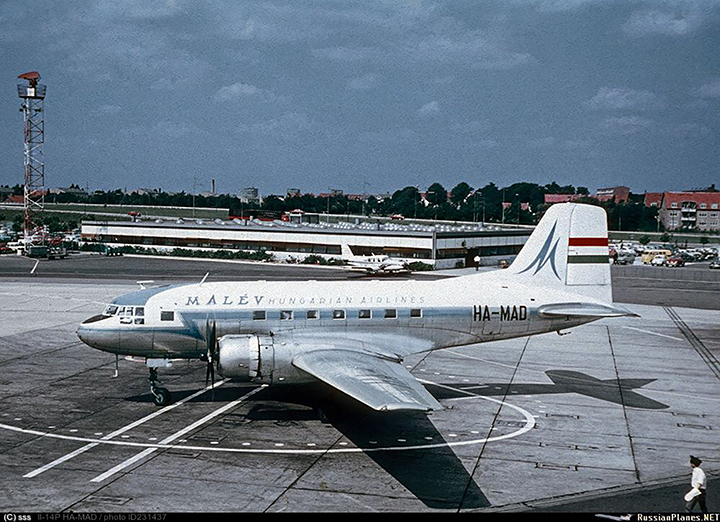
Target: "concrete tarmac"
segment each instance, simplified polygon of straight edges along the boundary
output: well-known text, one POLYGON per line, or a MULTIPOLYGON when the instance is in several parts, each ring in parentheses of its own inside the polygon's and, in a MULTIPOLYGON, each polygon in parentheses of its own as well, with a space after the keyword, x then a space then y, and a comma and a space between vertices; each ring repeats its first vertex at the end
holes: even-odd
MULTIPOLYGON (((694 308, 690 297, 681 305, 625 304, 642 317, 604 320, 572 330, 570 335, 551 334, 445 350, 408 358, 405 363, 447 409, 430 415, 373 413, 321 386, 265 388, 220 380, 215 390, 205 390, 205 365, 200 362, 177 362, 159 374, 176 401, 169 407, 157 408, 150 400, 144 361, 119 359, 119 376, 114 379, 115 357, 86 347, 74 334, 78 323, 97 312, 114 296, 137 288, 134 280, 205 274, 207 267, 164 261, 155 274, 140 273, 131 258, 102 258, 97 272, 79 272, 56 260, 52 271, 0 277, 0 492, 0 511, 20 512, 250 511, 255 512, 362 511, 482 511, 681 512, 690 481, 689 454, 700 456, 710 479, 709 509, 718 511, 717 475, 720 471, 720 382, 717 356, 720 349, 720 311, 694 308), (314 407, 323 406, 329 419, 321 423, 314 407)), ((313 275, 297 272, 305 267, 279 267, 287 278, 349 277, 345 271, 308 268, 313 275)), ((237 278, 247 266, 218 264, 217 276, 237 278)), ((262 264, 248 278, 269 279, 280 276, 272 265, 262 264)), ((35 262, 13 260, 31 269, 35 262)), ((0 274, 6 266, 0 257, 0 274)))

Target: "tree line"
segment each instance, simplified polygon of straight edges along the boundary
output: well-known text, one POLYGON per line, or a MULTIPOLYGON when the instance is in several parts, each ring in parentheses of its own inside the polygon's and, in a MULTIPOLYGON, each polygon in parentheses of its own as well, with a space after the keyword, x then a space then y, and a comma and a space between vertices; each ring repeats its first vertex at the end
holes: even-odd
MULTIPOLYGON (((45 196, 47 202, 107 204, 132 206, 139 205, 197 207, 241 209, 246 215, 253 210, 284 211, 299 209, 309 213, 354 214, 385 216, 400 215, 409 218, 535 225, 549 206, 543 201, 546 194, 573 194, 578 202, 602 206, 608 212, 608 227, 613 230, 638 231, 655 231, 664 229, 657 219, 658 208, 645 206, 643 200, 618 203, 611 201, 601 202, 591 197, 586 187, 562 186, 554 182, 544 185, 520 182, 502 188, 490 183, 476 189, 463 181, 449 190, 438 182, 430 185, 423 196, 417 186, 408 186, 395 191, 388 198, 375 195, 359 198, 341 194, 317 196, 310 194, 281 196, 273 195, 265 197, 262 202, 248 203, 233 195, 194 195, 183 192, 169 193, 160 189, 150 192, 126 192, 119 189, 106 191, 99 190, 87 195, 70 192, 45 196)), ((12 189, 22 193, 22 186, 18 185, 12 189)))

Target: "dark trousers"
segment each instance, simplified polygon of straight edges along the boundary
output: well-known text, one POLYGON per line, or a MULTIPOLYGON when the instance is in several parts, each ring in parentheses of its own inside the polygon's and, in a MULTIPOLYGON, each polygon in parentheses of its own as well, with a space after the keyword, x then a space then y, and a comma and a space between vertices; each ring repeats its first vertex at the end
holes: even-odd
POLYGON ((700 494, 695 497, 686 503, 686 512, 692 512, 696 504, 699 504, 702 513, 708 513, 706 505, 706 490, 701 488, 700 494))

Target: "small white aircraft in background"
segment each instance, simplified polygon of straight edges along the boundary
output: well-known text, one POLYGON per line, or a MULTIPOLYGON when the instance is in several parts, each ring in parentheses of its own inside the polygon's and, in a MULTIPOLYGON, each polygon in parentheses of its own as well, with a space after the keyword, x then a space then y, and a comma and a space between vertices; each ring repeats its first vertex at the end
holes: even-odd
POLYGON ((157 369, 171 359, 200 359, 207 362, 206 379, 214 378, 215 369, 224 377, 264 384, 293 384, 321 381, 377 411, 409 410, 430 411, 443 408, 402 364, 406 356, 434 350, 559 331, 604 318, 636 315, 613 305, 612 300, 606 213, 601 207, 568 203, 551 206, 509 269, 438 280, 263 282, 206 282, 147 288, 120 296, 100 314, 80 324, 77 334, 84 343, 103 351, 146 358, 155 404, 169 404, 171 392, 157 386, 157 369))
POLYGON ((411 271, 406 263, 402 262, 384 255, 355 256, 348 244, 341 244, 341 250, 342 258, 348 262, 351 269, 365 271, 368 275, 391 274, 406 274, 411 271))

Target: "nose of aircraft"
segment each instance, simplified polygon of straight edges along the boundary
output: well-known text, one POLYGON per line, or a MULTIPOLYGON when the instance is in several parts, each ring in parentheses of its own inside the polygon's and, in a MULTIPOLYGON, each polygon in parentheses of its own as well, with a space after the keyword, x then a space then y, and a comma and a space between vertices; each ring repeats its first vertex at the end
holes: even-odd
POLYGON ((100 315, 96 315, 89 318, 79 325, 76 331, 77 336, 86 344, 95 348, 100 348, 97 345, 98 329, 91 324, 106 318, 106 316, 100 315))

